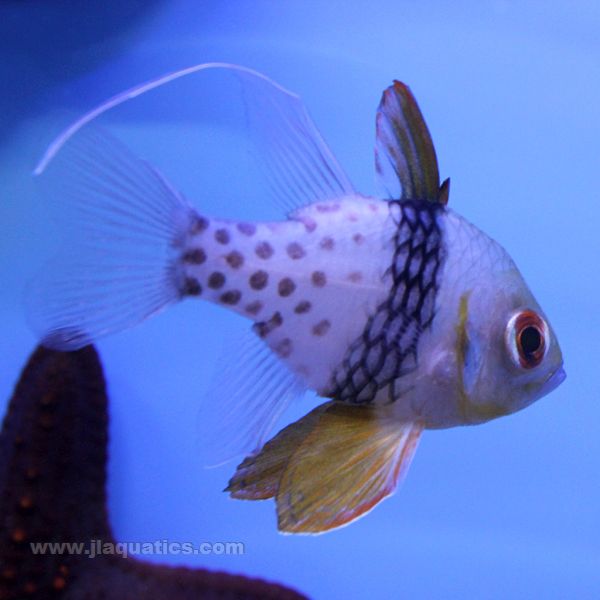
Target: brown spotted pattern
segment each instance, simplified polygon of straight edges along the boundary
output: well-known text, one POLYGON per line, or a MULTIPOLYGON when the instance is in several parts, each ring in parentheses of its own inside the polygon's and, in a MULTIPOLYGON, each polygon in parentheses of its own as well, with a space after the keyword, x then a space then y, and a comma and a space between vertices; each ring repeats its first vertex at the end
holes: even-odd
POLYGON ((245 309, 247 313, 253 316, 255 316, 261 311, 263 307, 263 303, 257 300, 250 303, 245 306, 245 309))
POLYGON ((249 223, 245 222, 241 222, 237 224, 237 228, 239 232, 249 237, 255 234, 256 232, 256 225, 249 223))
POLYGON ((203 264, 206 260, 206 255, 205 251, 201 248, 194 248, 189 250, 188 250, 182 255, 182 259, 185 263, 198 265, 203 264))
POLYGON ((303 247, 297 242, 293 242, 287 245, 286 251, 289 257, 294 260, 297 260, 305 257, 306 253, 303 247))
POLYGON ((221 289, 225 285, 226 279, 224 274, 220 272, 214 272, 209 275, 208 282, 208 287, 215 290, 221 289))
POLYGON ((316 206, 316 210, 321 213, 331 213, 339 211, 341 207, 339 203, 335 202, 337 203, 317 204, 316 206))
POLYGON ((274 255, 274 250, 270 243, 266 241, 261 241, 263 242, 258 243, 255 249, 255 252, 258 257, 265 260, 270 258, 274 255))
POLYGON ((335 244, 334 239, 329 236, 325 236, 320 242, 320 247, 325 250, 331 250, 334 248, 335 244))
POLYGON ((309 217, 303 216, 300 220, 304 226, 306 231, 309 233, 313 233, 317 228, 317 222, 313 219, 309 217))
POLYGON ((271 318, 267 321, 262 321, 254 324, 253 329, 259 337, 264 338, 268 335, 273 331, 282 325, 283 321, 282 316, 280 312, 275 312, 271 318))
POLYGON ((268 284, 269 276, 267 272, 263 270, 259 270, 252 274, 249 279, 249 283, 251 288, 255 290, 261 290, 265 288, 268 284))
POLYGON ((183 292, 184 295, 193 296, 197 296, 201 295, 202 291, 202 287, 198 280, 192 277, 186 277, 184 281, 183 292))
POLYGON ((288 277, 281 279, 278 285, 278 291, 279 295, 283 297, 287 297, 291 295, 296 289, 296 285, 293 280, 288 277))
POLYGON ((331 322, 327 319, 323 319, 314 325, 312 329, 313 334, 317 336, 322 336, 326 334, 330 330, 331 326, 331 322))
POLYGON ((326 284, 327 279, 325 273, 322 271, 314 271, 311 276, 311 280, 314 286, 320 288, 324 287, 326 284))
POLYGON ((209 225, 209 221, 205 218, 196 214, 192 218, 189 230, 190 235, 197 235, 203 232, 207 229, 209 225))
POLYGON ((220 296, 220 300, 223 304, 230 305, 237 305, 241 299, 242 293, 238 290, 230 290, 225 292, 220 296))
POLYGON ((297 314, 305 314, 309 312, 312 306, 310 302, 308 301, 301 301, 295 306, 294 311, 297 314))
POLYGON ((231 252, 226 256, 226 261, 229 266, 233 269, 238 269, 243 266, 244 262, 244 256, 239 252, 235 250, 231 252))
POLYGON ((229 243, 230 241, 230 234, 228 230, 224 228, 220 228, 215 231, 215 240, 220 244, 225 245, 229 243))
POLYGON ((289 338, 285 338, 276 345, 274 349, 277 355, 283 358, 287 358, 291 355, 292 351, 292 342, 289 338))

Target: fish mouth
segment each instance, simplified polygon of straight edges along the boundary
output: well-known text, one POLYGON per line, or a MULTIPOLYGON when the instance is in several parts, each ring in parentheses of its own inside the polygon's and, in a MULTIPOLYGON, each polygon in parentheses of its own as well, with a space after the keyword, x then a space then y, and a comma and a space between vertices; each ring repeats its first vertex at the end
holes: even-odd
POLYGON ((541 395, 545 395, 549 393, 558 387, 566 378, 566 373, 562 365, 552 373, 544 383, 541 390, 541 395))

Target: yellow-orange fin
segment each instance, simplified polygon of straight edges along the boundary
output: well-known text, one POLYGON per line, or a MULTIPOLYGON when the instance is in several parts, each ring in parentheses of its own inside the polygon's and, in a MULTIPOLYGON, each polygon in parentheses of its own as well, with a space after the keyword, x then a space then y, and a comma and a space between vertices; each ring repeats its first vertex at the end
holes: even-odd
POLYGON ((274 497, 277 493, 280 480, 291 456, 317 424, 322 413, 333 403, 329 402, 319 406, 299 420, 284 428, 258 452, 249 456, 240 464, 225 491, 229 492, 232 497, 237 499, 258 500, 274 497))
POLYGON ((409 466, 423 427, 415 422, 402 422, 381 416, 376 408, 371 407, 330 404, 318 416, 318 422, 305 437, 288 461, 278 486, 276 497, 279 530, 291 533, 320 533, 345 525, 365 514, 383 499, 393 493, 409 466))
POLYGON ((261 451, 246 458, 239 466, 226 489, 236 499, 260 500, 275 497, 277 506, 278 526, 281 531, 293 533, 320 533, 346 524, 360 517, 394 491, 408 467, 417 445, 422 429, 420 423, 400 422, 382 414, 377 408, 326 402, 301 419, 285 428, 264 446, 261 451))

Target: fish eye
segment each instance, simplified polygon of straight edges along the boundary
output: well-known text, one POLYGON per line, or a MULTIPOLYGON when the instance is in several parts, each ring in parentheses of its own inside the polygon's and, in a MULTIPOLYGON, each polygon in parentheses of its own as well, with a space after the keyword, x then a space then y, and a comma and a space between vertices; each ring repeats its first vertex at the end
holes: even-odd
POLYGON ((515 365, 524 369, 532 369, 541 364, 547 352, 549 337, 549 331, 546 322, 538 314, 531 310, 524 310, 516 313, 511 317, 507 325, 505 335, 505 342, 512 361, 515 365))

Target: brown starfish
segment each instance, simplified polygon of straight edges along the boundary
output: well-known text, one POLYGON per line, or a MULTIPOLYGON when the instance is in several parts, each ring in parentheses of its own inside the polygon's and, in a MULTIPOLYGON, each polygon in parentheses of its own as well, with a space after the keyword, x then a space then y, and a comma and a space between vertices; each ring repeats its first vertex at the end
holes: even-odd
POLYGON ((30 544, 37 542, 64 542, 89 544, 91 540, 115 544, 107 516, 105 488, 108 433, 107 400, 102 369, 94 347, 89 346, 76 352, 60 353, 40 347, 33 354, 23 372, 10 403, 0 436, 0 599, 46 598, 151 599, 224 598, 233 599, 295 599, 305 597, 290 589, 260 580, 202 569, 176 568, 153 565, 117 555, 100 555, 92 559, 84 554, 34 554, 30 544))

